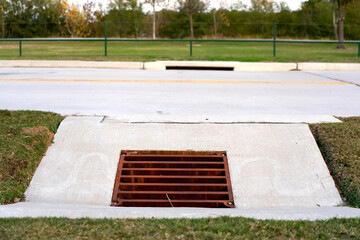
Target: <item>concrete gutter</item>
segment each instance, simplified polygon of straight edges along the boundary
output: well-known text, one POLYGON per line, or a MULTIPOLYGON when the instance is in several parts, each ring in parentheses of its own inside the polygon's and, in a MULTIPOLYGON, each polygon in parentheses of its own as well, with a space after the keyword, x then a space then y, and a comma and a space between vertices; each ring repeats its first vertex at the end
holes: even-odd
POLYGON ((86 205, 54 204, 38 203, 22 202, 22 203, 0 206, 0 218, 16 218, 29 217, 33 218, 46 217, 62 217, 74 219, 79 218, 91 218, 98 219, 109 218, 113 219, 118 218, 123 219, 150 218, 148 219, 157 218, 159 219, 164 218, 170 219, 185 218, 199 219, 197 218, 212 218, 224 216, 235 217, 244 217, 264 220, 268 219, 279 220, 308 220, 312 221, 321 220, 325 220, 335 218, 360 218, 360 209, 345 207, 337 207, 283 208, 268 208, 246 209, 237 208, 233 209, 217 209, 195 208, 127 208, 103 206, 86 205))
POLYGON ((94 68, 117 69, 134 69, 157 70, 166 70, 166 67, 185 67, 232 68, 236 71, 290 71, 294 70, 315 71, 360 71, 360 64, 356 63, 280 63, 246 62, 238 62, 216 61, 167 61, 145 62, 122 62, 100 61, 60 61, 38 60, 0 60, 0 66, 5 68, 14 67, 51 68, 94 68))

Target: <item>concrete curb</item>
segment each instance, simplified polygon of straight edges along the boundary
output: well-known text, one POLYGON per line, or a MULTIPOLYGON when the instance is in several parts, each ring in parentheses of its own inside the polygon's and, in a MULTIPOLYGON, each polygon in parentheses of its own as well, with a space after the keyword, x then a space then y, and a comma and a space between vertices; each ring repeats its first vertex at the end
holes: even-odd
POLYGON ((38 61, 32 60, 23 60, 19 61, 15 60, 6 61, 2 60, 4 61, 0 61, 0 67, 21 67, 44 68, 97 68, 120 69, 143 69, 145 63, 141 62, 111 62, 103 61, 105 62, 93 61, 52 61, 42 60, 38 61))
POLYGON ((287 71, 296 70, 298 64, 294 63, 262 63, 240 62, 236 62, 214 61, 215 62, 209 61, 157 61, 155 62, 149 62, 145 63, 144 68, 146 70, 166 70, 166 67, 205 67, 228 68, 234 68, 234 71, 287 71))
POLYGON ((305 71, 360 71, 360 64, 356 63, 298 63, 298 70, 305 71))
POLYGON ((168 61, 144 62, 133 62, 89 61, 59 61, 37 60, 0 60, 0 68, 21 68, 19 67, 32 68, 92 68, 115 69, 134 69, 157 70, 166 70, 166 67, 203 67, 228 68, 232 68, 236 71, 290 71, 294 70, 309 71, 360 71, 360 63, 278 63, 248 62, 207 61, 168 61))

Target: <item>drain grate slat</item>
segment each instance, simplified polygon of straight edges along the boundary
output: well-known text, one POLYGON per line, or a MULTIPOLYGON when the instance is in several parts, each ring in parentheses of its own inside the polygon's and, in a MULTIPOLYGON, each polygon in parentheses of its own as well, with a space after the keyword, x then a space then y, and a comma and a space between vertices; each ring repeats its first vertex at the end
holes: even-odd
MULTIPOLYGON (((227 201, 222 202, 218 200, 170 200, 173 205, 181 205, 187 207, 213 207, 211 208, 219 207, 219 205, 226 205, 227 201)), ((158 207, 168 207, 169 203, 169 200, 161 200, 155 199, 157 200, 151 199, 143 199, 131 200, 125 199, 120 201, 123 206, 142 206, 154 207, 154 205, 158 207)))
POLYGON ((163 151, 122 151, 120 157, 119 165, 114 187, 112 202, 112 206, 137 207, 234 207, 230 178, 228 169, 226 152, 195 152, 163 151))
POLYGON ((140 163, 157 164, 206 164, 210 165, 215 164, 222 164, 225 162, 214 162, 196 161, 192 162, 178 161, 124 161, 124 165, 126 162, 127 164, 134 163, 140 163))
POLYGON ((205 186, 212 187, 227 187, 227 184, 223 184, 221 183, 217 184, 211 183, 121 183, 121 186, 185 186, 187 185, 195 187, 201 187, 205 186))
POLYGON ((123 167, 123 170, 126 171, 154 171, 169 172, 167 171, 176 172, 181 172, 183 171, 190 172, 188 171, 193 172, 225 172, 225 170, 214 169, 210 168, 202 169, 204 168, 195 168, 191 169, 187 168, 144 168, 129 168, 123 167))
POLYGON ((217 191, 212 191, 214 192, 208 191, 180 191, 182 192, 174 191, 135 191, 137 192, 131 191, 126 191, 118 190, 118 193, 123 194, 149 194, 147 193, 156 194, 169 194, 174 195, 191 194, 221 194, 228 193, 228 191, 221 192, 217 191))
POLYGON ((154 176, 150 175, 132 176, 127 176, 122 175, 120 178, 122 183, 126 183, 130 182, 135 183, 181 183, 185 184, 204 183, 226 183, 226 177, 224 176, 170 176, 154 176))

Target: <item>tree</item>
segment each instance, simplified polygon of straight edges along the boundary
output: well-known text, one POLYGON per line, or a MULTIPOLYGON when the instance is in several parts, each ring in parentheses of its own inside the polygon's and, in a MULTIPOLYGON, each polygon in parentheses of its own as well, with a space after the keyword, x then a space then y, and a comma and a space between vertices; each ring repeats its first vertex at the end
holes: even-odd
POLYGON ((226 9, 221 8, 217 10, 218 9, 213 8, 210 12, 212 14, 213 20, 213 30, 214 36, 218 36, 218 30, 223 28, 224 27, 230 27, 230 22, 227 16, 226 15, 226 9))
POLYGON ((201 0, 178 0, 179 7, 179 11, 182 12, 186 13, 189 17, 190 24, 190 28, 191 38, 194 38, 193 21, 193 16, 197 13, 204 11, 206 8, 206 3, 201 0))
POLYGON ((334 35, 334 39, 337 40, 338 40, 338 30, 337 26, 338 22, 336 18, 336 0, 332 0, 332 17, 333 21, 334 35))
POLYGON ((337 0, 339 12, 338 13, 338 20, 339 26, 338 30, 339 30, 338 36, 339 40, 339 43, 337 47, 339 49, 344 49, 345 47, 343 42, 344 40, 344 27, 345 13, 345 9, 346 5, 352 2, 357 1, 355 0, 337 0))
POLYGON ((220 0, 219 7, 220 5, 219 9, 214 8, 209 12, 212 14, 213 20, 213 26, 214 35, 217 36, 218 34, 218 29, 220 24, 225 23, 225 26, 229 27, 230 25, 229 21, 224 11, 225 8, 228 7, 225 1, 224 0, 220 0))
POLYGON ((276 5, 273 1, 265 0, 251 0, 251 6, 250 11, 257 12, 258 12, 262 14, 269 13, 273 13, 276 5))
POLYGON ((95 5, 91 2, 86 3, 83 7, 83 11, 80 11, 78 7, 73 3, 70 5, 67 0, 63 0, 62 3, 62 9, 61 16, 64 20, 65 22, 65 26, 71 37, 87 37, 91 36, 90 21, 95 18, 91 15, 93 13, 92 9, 95 5))
POLYGON ((250 23, 259 23, 257 24, 253 24, 251 27, 253 30, 258 36, 259 37, 264 38, 268 38, 272 35, 271 32, 273 32, 273 28, 272 24, 267 24, 265 23, 273 22, 275 19, 275 11, 276 3, 273 2, 269 0, 251 0, 250 13, 249 18, 250 16, 250 23))
POLYGON ((153 25, 152 27, 153 31, 153 39, 156 39, 156 4, 159 4, 160 2, 165 3, 163 2, 168 2, 168 0, 145 0, 145 3, 151 4, 153 11, 152 15, 153 25))
POLYGON ((2 23, 2 26, 0 31, 4 37, 14 38, 31 37, 45 37, 58 35, 58 28, 56 23, 59 18, 59 0, 35 0, 31 1, 25 0, 0 0, 0 15, 2 23))
POLYGON ((105 19, 113 24, 110 24, 108 29, 110 34, 114 37, 114 36, 119 37, 138 37, 140 34, 143 27, 144 22, 143 20, 145 16, 142 9, 142 4, 136 0, 112 0, 109 5, 107 14, 105 17, 105 19))
POLYGON ((2 38, 5 38, 5 4, 8 3, 4 0, 2 0, 0 4, 0 8, 1 22, 1 26, 2 38))

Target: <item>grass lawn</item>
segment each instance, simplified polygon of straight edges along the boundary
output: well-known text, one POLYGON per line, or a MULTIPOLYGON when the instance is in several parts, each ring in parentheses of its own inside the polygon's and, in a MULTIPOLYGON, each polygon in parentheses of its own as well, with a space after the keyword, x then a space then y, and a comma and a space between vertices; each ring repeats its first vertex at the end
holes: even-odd
POLYGON ((24 199, 24 193, 29 184, 34 172, 48 147, 52 141, 55 132, 63 117, 57 114, 51 113, 28 111, 8 111, 0 110, 0 205, 19 201, 24 199))
POLYGON ((124 219, 110 220, 104 219, 100 220, 82 219, 73 220, 67 219, 46 218, 34 219, 0 219, 0 238, 7 239, 198 239, 202 240, 225 239, 360 239, 360 219, 334 219, 326 221, 318 221, 314 222, 306 221, 274 221, 270 220, 264 221, 242 218, 237 218, 221 217, 223 218, 205 219, 138 219, 134 220, 124 219))
POLYGON ((340 118, 344 123, 340 124, 336 123, 322 124, 315 124, 310 126, 319 146, 323 156, 338 187, 348 202, 349 205, 360 208, 360 117, 353 117, 351 118, 340 118))
MULTIPOLYGON (((264 221, 251 219, 222 217, 211 219, 118 219, 114 220, 106 219, 95 220, 87 219, 42 218, 36 219, 0 219, 0 239, 81 239, 85 238, 100 239, 250 239, 360 239, 360 219, 334 219, 326 221, 264 221)), ((0 110, 0 203, 5 204, 17 201, 22 198, 36 167, 51 141, 54 133, 63 117, 57 114, 52 113, 28 111, 12 111, 0 110)), ((351 205, 359 207, 360 185, 360 117, 342 119, 345 123, 327 124, 312 124, 311 128, 338 186, 351 205)))
POLYGON ((233 43, 194 41, 193 56, 190 58, 190 50, 188 42, 108 42, 108 57, 104 57, 104 42, 22 42, 22 57, 19 57, 19 46, 18 42, 0 42, 0 60, 10 59, 13 60, 27 60, 31 59, 38 60, 86 60, 109 61, 144 61, 167 60, 194 60, 217 61, 244 61, 255 62, 264 61, 287 62, 349 62, 360 63, 360 59, 357 58, 358 48, 357 44, 347 44, 345 50, 336 49, 336 44, 300 43, 277 43, 277 57, 273 59, 273 47, 272 43, 233 43))

